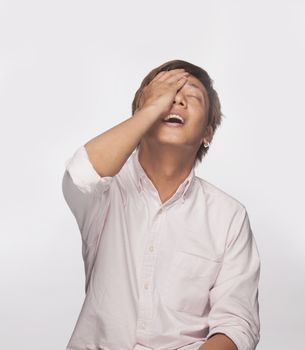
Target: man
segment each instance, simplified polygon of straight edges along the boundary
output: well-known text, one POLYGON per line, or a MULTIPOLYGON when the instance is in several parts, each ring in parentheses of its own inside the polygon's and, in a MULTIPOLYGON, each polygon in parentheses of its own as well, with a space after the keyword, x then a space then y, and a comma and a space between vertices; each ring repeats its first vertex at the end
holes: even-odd
POLYGON ((140 350, 150 349, 163 350, 181 349, 186 350, 254 350, 260 338, 258 287, 260 268, 260 259, 245 206, 222 190, 195 175, 194 168, 206 153, 216 128, 221 123, 221 113, 219 100, 210 78, 205 70, 186 61, 176 60, 167 62, 151 71, 144 79, 134 98, 131 117, 89 141, 78 149, 67 162, 62 184, 65 199, 76 219, 82 238, 82 248, 86 277, 86 297, 67 349, 140 350))

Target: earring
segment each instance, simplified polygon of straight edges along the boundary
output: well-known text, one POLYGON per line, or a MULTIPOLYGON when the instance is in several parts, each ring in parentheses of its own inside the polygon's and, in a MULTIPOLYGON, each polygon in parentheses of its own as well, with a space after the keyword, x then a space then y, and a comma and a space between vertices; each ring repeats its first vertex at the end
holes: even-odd
POLYGON ((206 145, 206 143, 203 143, 204 147, 207 148, 208 148, 210 144, 209 141, 206 145))

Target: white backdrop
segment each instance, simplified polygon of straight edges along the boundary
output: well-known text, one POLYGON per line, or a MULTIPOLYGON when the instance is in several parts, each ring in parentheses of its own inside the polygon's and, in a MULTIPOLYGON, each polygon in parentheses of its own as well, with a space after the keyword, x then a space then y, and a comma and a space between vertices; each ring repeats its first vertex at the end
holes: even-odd
POLYGON ((216 132, 208 154, 196 169, 197 175, 216 185, 242 202, 247 208, 262 261, 260 288, 261 339, 257 350, 304 348, 305 340, 305 271, 304 139, 305 115, 304 111, 305 9, 304 1, 155 1, 81 1, 77 0, 29 1, 1 0, 0 5, 0 67, 1 163, 0 326, 0 349, 47 350, 64 349, 72 333, 84 298, 84 271, 81 253, 81 239, 76 222, 63 198, 61 184, 65 162, 78 147, 97 135, 131 116, 131 103, 135 92, 145 75, 153 68, 169 60, 182 59, 200 66, 208 71, 220 96, 225 117, 221 126, 216 132))

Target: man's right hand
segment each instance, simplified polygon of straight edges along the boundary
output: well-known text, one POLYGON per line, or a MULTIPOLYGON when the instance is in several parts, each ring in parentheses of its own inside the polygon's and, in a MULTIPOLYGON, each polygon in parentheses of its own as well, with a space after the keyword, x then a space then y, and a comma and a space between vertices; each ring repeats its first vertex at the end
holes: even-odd
POLYGON ((151 81, 148 85, 143 88, 142 93, 140 97, 138 110, 147 109, 153 109, 155 113, 159 118, 163 118, 168 112, 171 108, 176 94, 179 89, 186 83, 189 73, 182 69, 174 69, 169 71, 162 71, 157 74, 151 81))
POLYGON ((142 96, 140 98, 141 105, 134 114, 134 115, 99 135, 90 140, 84 145, 88 154, 89 159, 97 173, 101 176, 113 176, 118 173, 132 152, 146 133, 154 124, 158 120, 165 117, 172 107, 173 102, 177 92, 186 82, 188 74, 184 69, 175 69, 168 71, 160 71, 148 85, 144 87, 142 96))

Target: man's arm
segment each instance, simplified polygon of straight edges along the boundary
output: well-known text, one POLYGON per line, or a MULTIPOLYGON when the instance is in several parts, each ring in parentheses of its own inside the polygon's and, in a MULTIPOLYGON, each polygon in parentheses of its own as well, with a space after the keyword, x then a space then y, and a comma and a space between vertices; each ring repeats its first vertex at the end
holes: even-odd
MULTIPOLYGON (((229 341, 219 334, 212 338, 215 333, 221 333, 233 341, 238 350, 255 350, 260 338, 260 328, 258 294, 258 288, 260 272, 260 259, 255 239, 252 232, 248 215, 245 207, 242 207, 234 216, 228 233, 222 266, 209 295, 211 309, 208 316, 209 331, 206 342, 203 346, 203 350, 214 349, 214 344, 229 341)), ((228 349, 220 347, 216 350, 228 349)))
POLYGON ((224 334, 220 333, 215 333, 201 346, 197 349, 200 350, 238 350, 238 349, 234 342, 228 337, 224 334))
POLYGON ((90 161, 99 175, 105 177, 111 176, 112 177, 117 174, 140 141, 143 136, 151 127, 157 119, 154 110, 147 108, 135 112, 133 116, 90 140, 84 145, 85 147, 90 161))

